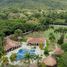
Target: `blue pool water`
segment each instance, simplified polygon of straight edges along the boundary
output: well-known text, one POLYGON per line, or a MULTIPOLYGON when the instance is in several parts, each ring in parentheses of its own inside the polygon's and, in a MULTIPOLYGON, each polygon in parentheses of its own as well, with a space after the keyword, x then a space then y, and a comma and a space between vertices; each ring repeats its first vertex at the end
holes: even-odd
POLYGON ((25 58, 25 54, 28 53, 30 53, 30 55, 34 55, 35 53, 35 49, 28 50, 26 49, 20 49, 17 53, 17 55, 16 60, 20 60, 25 58))
POLYGON ((36 54, 35 53, 35 49, 32 49, 28 52, 32 55, 36 54))

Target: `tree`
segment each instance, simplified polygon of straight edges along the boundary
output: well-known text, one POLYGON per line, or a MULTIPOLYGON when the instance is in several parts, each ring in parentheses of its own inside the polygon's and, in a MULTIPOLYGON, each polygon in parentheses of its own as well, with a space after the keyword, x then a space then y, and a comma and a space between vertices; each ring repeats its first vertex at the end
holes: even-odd
POLYGON ((42 18, 44 17, 40 18, 40 23, 42 27, 44 25, 46 29, 49 28, 49 24, 53 22, 53 19, 48 17, 42 18))
POLYGON ((67 23, 67 19, 65 19, 65 23, 67 23))
POLYGON ((40 67, 40 61, 42 57, 41 57, 38 55, 36 55, 37 65, 39 67, 40 67))
POLYGON ((36 13, 35 14, 34 12, 33 17, 38 18, 42 17, 40 16, 42 15, 38 12, 36 13))
POLYGON ((3 65, 5 66, 3 67, 7 67, 8 62, 9 64, 8 57, 2 56, 1 60, 3 65))
POLYGON ((16 37, 21 36, 22 36, 22 30, 18 29, 16 30, 15 30, 14 34, 16 37))
POLYGON ((46 47, 45 46, 44 53, 47 57, 49 54, 49 52, 48 47, 46 47))
POLYGON ((31 55, 28 53, 25 54, 25 59, 28 60, 28 67, 30 66, 30 63, 31 55))
POLYGON ((44 45, 43 43, 40 43, 39 46, 40 49, 43 49, 44 45))
POLYGON ((15 61, 16 59, 16 53, 13 53, 10 57, 11 62, 15 61))
POLYGON ((5 13, 0 13, 0 19, 7 19, 8 15, 5 13))
POLYGON ((61 46, 64 51, 66 52, 67 50, 67 43, 63 43, 61 46))
POLYGON ((58 62, 58 66, 61 67, 67 67, 67 52, 66 52, 57 60, 58 62))
POLYGON ((49 35, 49 39, 52 43, 53 42, 55 41, 55 37, 53 33, 50 33, 49 35))
POLYGON ((22 39, 23 34, 22 30, 18 29, 16 30, 15 30, 13 39, 16 40, 21 41, 22 39))
POLYGON ((5 54, 4 47, 2 46, 0 46, 0 58, 5 54))
POLYGON ((0 35, 0 59, 1 57, 2 56, 3 56, 5 52, 4 49, 4 33, 1 32, 0 35))
POLYGON ((0 36, 2 39, 3 41, 5 34, 2 32, 0 32, 0 36))
POLYGON ((64 34, 62 34, 59 39, 57 43, 60 45, 62 45, 64 42, 64 34))

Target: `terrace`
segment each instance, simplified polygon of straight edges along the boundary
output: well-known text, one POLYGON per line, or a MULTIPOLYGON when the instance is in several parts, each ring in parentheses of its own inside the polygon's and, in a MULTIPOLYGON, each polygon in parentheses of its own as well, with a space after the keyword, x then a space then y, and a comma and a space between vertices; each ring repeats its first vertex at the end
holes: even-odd
MULTIPOLYGON (((41 50, 39 47, 39 45, 28 45, 28 39, 27 42, 23 42, 20 44, 21 46, 17 48, 16 49, 12 49, 16 47, 17 44, 19 46, 18 43, 16 43, 10 39, 8 37, 6 41, 7 42, 8 40, 8 44, 6 44, 10 46, 11 47, 6 46, 8 47, 7 51, 9 50, 9 53, 8 51, 6 55, 7 58, 8 56, 9 60, 9 63, 14 65, 19 63, 20 64, 19 62, 22 60, 24 60, 26 52, 27 53, 29 53, 31 55, 36 55, 42 56, 46 57, 42 54, 44 54, 44 50, 41 50), (16 53, 17 54, 16 59, 16 61, 12 63, 10 60, 10 56, 13 54, 11 53, 16 53), (13 45, 13 46, 11 46, 9 45, 13 45), (14 45, 15 44, 15 47, 14 45), (10 51, 10 49, 11 49, 11 50, 10 51)), ((40 39, 41 41, 43 40, 41 39, 40 39)), ((6 47, 5 46, 5 48, 6 48, 6 47)))

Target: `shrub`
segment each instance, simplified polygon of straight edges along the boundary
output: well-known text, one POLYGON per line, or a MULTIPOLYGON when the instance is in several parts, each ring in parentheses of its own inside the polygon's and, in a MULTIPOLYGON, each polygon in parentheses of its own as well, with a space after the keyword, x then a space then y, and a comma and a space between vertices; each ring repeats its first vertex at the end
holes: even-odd
POLYGON ((67 43, 65 43, 61 45, 62 49, 65 51, 67 51, 67 43))
POLYGON ((16 59, 16 54, 14 52, 10 57, 11 62, 15 61, 16 59))
POLYGON ((43 43, 40 43, 39 46, 40 49, 43 49, 44 45, 43 43))

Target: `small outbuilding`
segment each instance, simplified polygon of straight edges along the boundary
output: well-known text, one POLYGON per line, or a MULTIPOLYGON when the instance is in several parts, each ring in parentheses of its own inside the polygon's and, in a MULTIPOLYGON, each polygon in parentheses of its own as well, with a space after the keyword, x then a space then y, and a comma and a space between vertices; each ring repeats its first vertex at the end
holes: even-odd
POLYGON ((61 55, 65 52, 59 47, 57 47, 54 49, 54 53, 57 55, 61 55))
POLYGON ((52 56, 47 56, 49 57, 46 57, 43 61, 46 66, 47 67, 57 67, 57 63, 56 59, 52 56))
POLYGON ((6 37, 5 40, 5 44, 4 48, 5 52, 8 52, 20 47, 22 46, 19 44, 20 43, 12 40, 8 37, 6 37))

